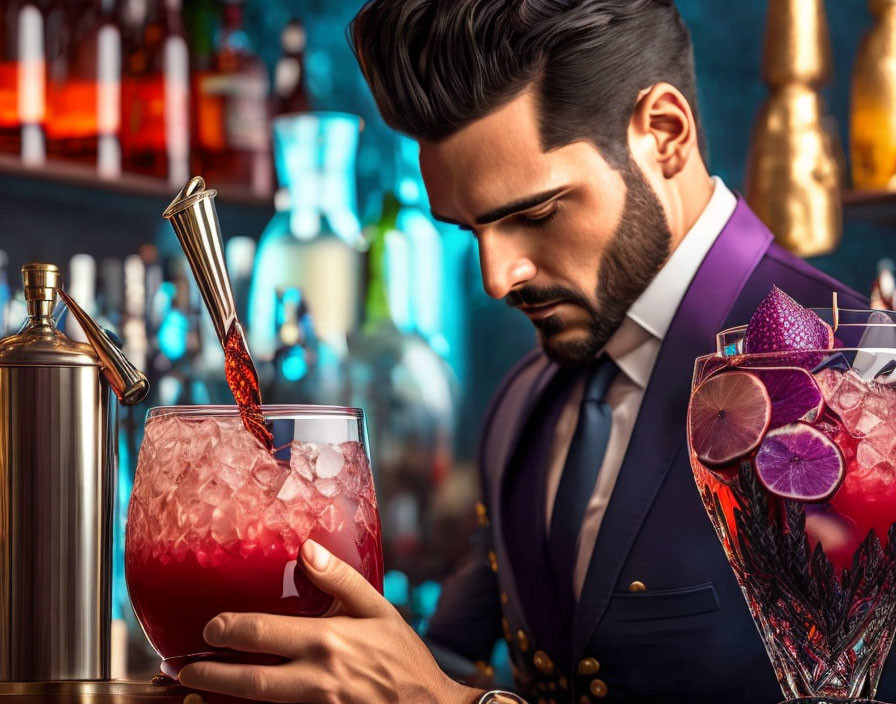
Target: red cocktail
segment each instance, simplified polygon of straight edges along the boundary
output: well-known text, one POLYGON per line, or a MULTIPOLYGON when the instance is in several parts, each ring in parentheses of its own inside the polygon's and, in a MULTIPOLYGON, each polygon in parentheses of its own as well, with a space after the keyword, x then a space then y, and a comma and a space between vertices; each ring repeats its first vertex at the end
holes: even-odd
POLYGON ((322 615, 331 607, 331 598, 310 584, 299 565, 298 554, 304 540, 312 538, 354 567, 381 592, 383 573, 378 512, 367 452, 363 414, 357 409, 276 406, 261 408, 277 448, 272 455, 245 427, 236 407, 177 407, 152 409, 148 416, 128 515, 125 563, 129 594, 139 620, 150 642, 163 658, 163 671, 174 677, 187 662, 204 657, 227 657, 205 644, 201 633, 207 621, 223 611, 256 612, 310 616, 322 615))
POLYGON ((776 289, 757 311, 749 325, 719 334, 717 353, 697 359, 688 420, 688 435, 693 471, 706 508, 749 605, 786 697, 815 702, 874 696, 896 625, 896 420, 896 314, 871 311, 808 311, 776 289))

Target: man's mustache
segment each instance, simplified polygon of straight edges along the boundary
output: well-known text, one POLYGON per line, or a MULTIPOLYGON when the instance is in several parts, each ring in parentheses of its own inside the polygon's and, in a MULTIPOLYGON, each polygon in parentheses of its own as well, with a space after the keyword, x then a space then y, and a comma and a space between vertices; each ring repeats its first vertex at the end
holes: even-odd
POLYGON ((562 301, 574 303, 590 310, 592 305, 579 293, 571 289, 559 286, 554 286, 539 288, 532 286, 525 286, 508 293, 503 300, 510 306, 514 307, 543 305, 562 301))

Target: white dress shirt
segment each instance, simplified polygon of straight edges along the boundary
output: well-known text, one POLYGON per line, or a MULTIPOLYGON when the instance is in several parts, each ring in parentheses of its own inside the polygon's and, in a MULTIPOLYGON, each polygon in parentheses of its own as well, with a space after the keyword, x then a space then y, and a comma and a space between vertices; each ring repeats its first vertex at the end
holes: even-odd
MULTIPOLYGON (((603 349, 618 366, 619 372, 608 389, 607 400, 612 410, 612 424, 606 452, 580 529, 574 578, 574 588, 577 599, 581 592, 601 523, 615 485, 650 377, 664 338, 681 302, 701 264, 735 209, 737 201, 733 194, 718 177, 713 177, 714 192, 705 209, 646 289, 628 310, 623 322, 603 349)), ((584 387, 584 379, 573 389, 556 425, 549 460, 546 494, 546 530, 550 530, 551 515, 566 457, 576 425, 584 387)))

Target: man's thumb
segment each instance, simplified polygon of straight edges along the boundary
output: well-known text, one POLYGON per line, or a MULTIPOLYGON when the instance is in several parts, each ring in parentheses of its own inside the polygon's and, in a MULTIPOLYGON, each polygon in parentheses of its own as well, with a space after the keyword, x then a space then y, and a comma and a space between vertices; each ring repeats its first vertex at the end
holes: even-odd
POLYGON ((335 556, 318 543, 309 539, 302 546, 301 555, 305 573, 316 586, 337 599, 349 615, 360 617, 373 616, 380 614, 385 603, 383 597, 352 567, 335 556))

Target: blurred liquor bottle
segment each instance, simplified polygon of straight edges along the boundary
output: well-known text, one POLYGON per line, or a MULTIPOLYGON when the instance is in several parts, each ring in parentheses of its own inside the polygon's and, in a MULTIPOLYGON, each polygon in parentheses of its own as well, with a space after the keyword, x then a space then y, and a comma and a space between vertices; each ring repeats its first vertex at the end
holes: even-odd
MULTIPOLYGON (((309 113, 279 117, 273 122, 278 179, 281 189, 276 202, 277 211, 263 232, 257 251, 249 303, 249 343, 256 361, 272 360, 277 349, 276 305, 277 293, 293 288, 302 292, 315 323, 316 331, 321 341, 337 359, 345 359, 347 334, 356 328, 361 298, 361 278, 362 262, 359 250, 362 239, 356 199, 355 166, 360 120, 357 116, 340 113, 309 113)), ((320 403, 341 403, 334 388, 334 398, 322 399, 320 403)))
POLYGON ((124 291, 124 264, 121 259, 114 257, 106 257, 99 262, 97 277, 97 291, 96 295, 97 317, 107 329, 113 331, 124 344, 123 325, 124 291))
POLYGON ((158 350, 151 363, 155 376, 158 380, 153 401, 154 405, 173 405, 209 402, 195 393, 197 376, 194 363, 201 350, 198 290, 192 291, 192 280, 186 260, 181 257, 171 257, 165 262, 166 279, 158 291, 154 305, 161 317, 158 333, 158 350))
POLYGON ((145 369, 148 353, 147 316, 147 268, 144 260, 139 254, 133 254, 124 259, 122 275, 121 335, 125 344, 125 352, 129 359, 138 360, 145 369))
POLYGON ((394 317, 393 307, 416 295, 408 275, 408 237, 400 229, 402 206, 394 194, 385 195, 381 219, 368 230, 367 286, 364 303, 364 325, 349 338, 348 376, 351 394, 349 403, 366 409, 382 509, 384 549, 394 567, 411 576, 415 582, 432 577, 428 546, 431 536, 427 522, 429 503, 451 466, 455 415, 455 394, 450 368, 417 331, 402 329, 403 323, 394 317))
POLYGON ((243 25, 243 0, 224 0, 223 15, 211 67, 198 75, 196 109, 197 145, 194 170, 202 174, 211 183, 247 188, 256 195, 267 196, 273 191, 273 173, 269 132, 269 113, 268 109, 269 81, 267 70, 262 61, 253 51, 243 25))
POLYGON ((320 345, 306 301, 301 291, 295 288, 289 288, 277 294, 276 306, 277 312, 277 348, 273 360, 271 377, 264 398, 269 403, 287 403, 312 404, 318 402, 322 384, 321 373, 326 373, 326 351, 320 345))
POLYGON ((850 137, 851 145, 853 186, 860 189, 896 189, 896 0, 869 0, 870 9, 875 18, 875 24, 861 42, 853 69, 852 80, 850 137))
POLYGON ((45 3, 31 0, 12 0, 3 4, 0 10, 0 90, 0 151, 20 156, 26 165, 41 165, 45 158, 45 146, 43 128, 45 116, 45 70, 44 17, 45 3))
MULTIPOLYGON (((66 290, 71 296, 91 317, 95 317, 97 313, 96 302, 96 290, 97 272, 96 261, 93 256, 85 253, 74 254, 70 261, 66 281, 66 290)), ((67 315, 65 321, 65 333, 70 339, 86 343, 87 339, 74 316, 67 315)))
POLYGON ((147 4, 147 0, 124 0, 123 12, 124 46, 124 66, 122 82, 122 112, 121 135, 123 170, 165 179, 172 185, 181 186, 189 177, 189 54, 180 15, 181 0, 167 0, 147 4))
POLYGON ((47 21, 47 151, 49 157, 90 164, 105 178, 116 178, 121 172, 121 158, 118 137, 120 129, 121 34, 115 10, 115 0, 82 0, 55 6, 49 11, 47 21))
POLYGON ((281 56, 276 64, 274 78, 273 115, 277 116, 290 113, 308 112, 311 106, 307 91, 305 64, 305 56, 307 41, 306 29, 301 20, 293 18, 284 28, 281 34, 281 56))

